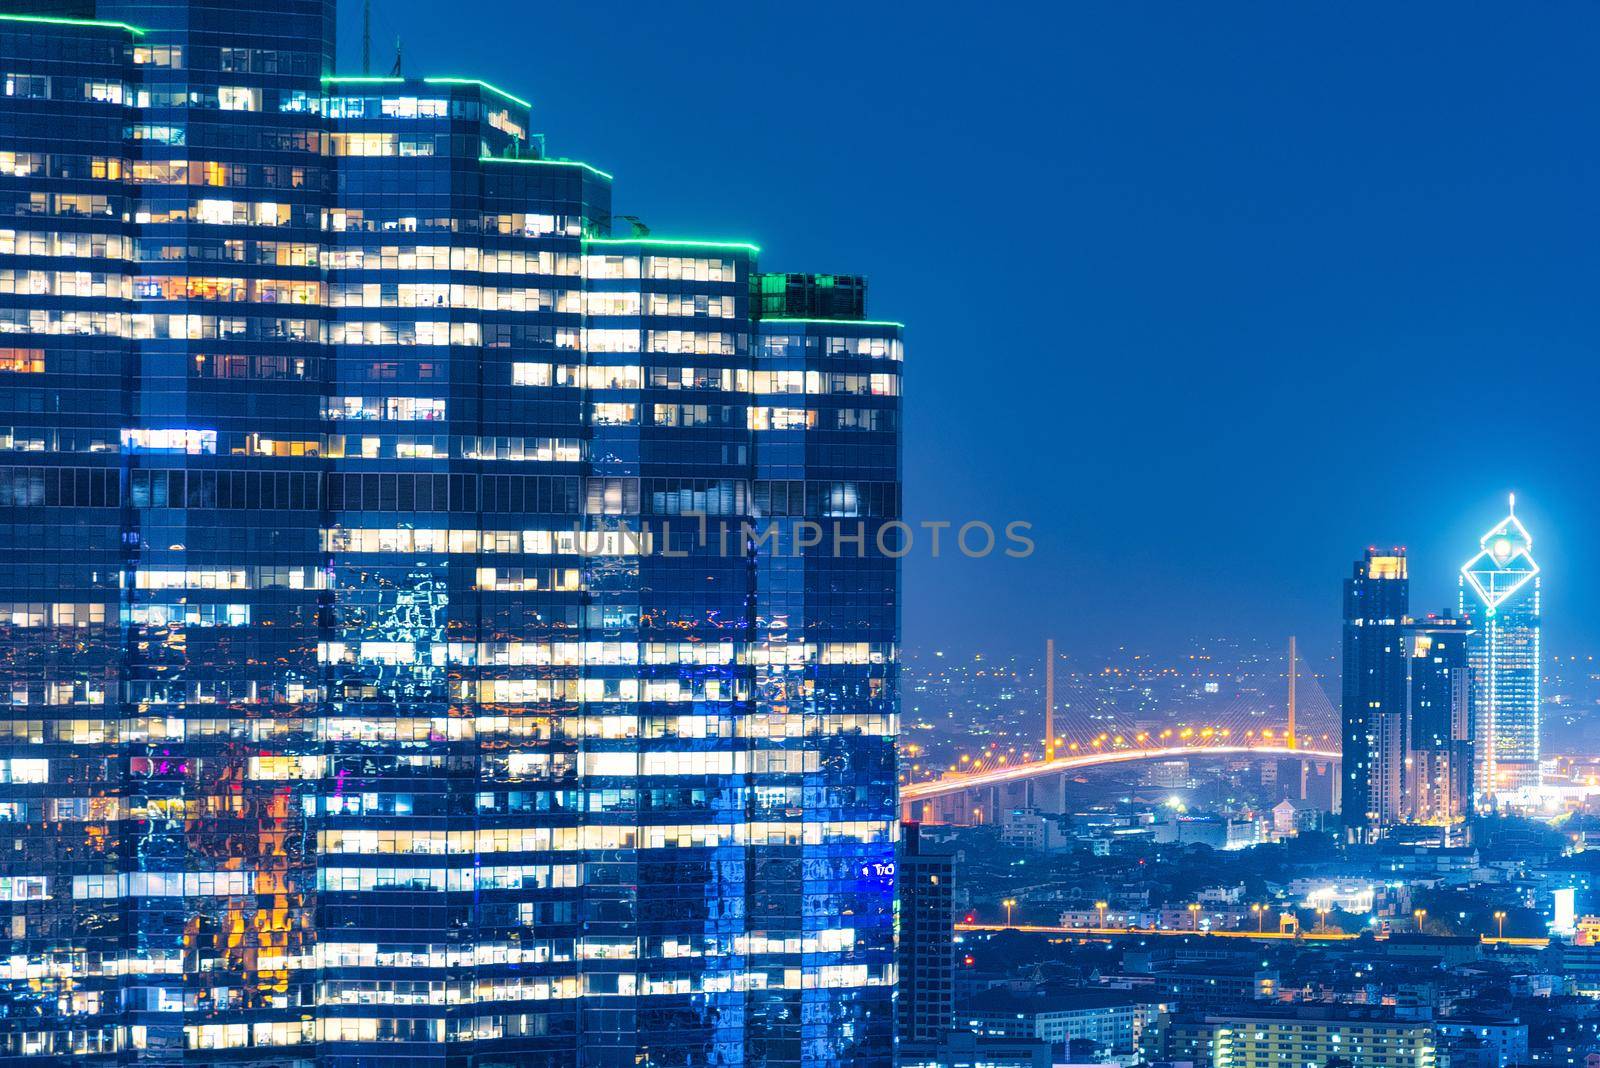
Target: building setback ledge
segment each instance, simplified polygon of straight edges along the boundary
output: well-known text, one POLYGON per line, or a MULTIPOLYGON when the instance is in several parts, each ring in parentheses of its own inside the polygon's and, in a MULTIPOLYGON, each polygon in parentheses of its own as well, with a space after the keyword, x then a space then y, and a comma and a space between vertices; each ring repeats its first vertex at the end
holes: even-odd
POLYGON ((20 22, 86 28, 102 28, 119 30, 135 36, 143 36, 148 31, 122 22, 32 15, 0 14, 0 21, 20 22))
POLYGON ((586 244, 608 246, 634 245, 651 246, 705 248, 735 248, 749 251, 753 256, 760 253, 760 247, 749 242, 702 239, 679 239, 648 237, 633 237, 629 238, 584 238, 586 244))

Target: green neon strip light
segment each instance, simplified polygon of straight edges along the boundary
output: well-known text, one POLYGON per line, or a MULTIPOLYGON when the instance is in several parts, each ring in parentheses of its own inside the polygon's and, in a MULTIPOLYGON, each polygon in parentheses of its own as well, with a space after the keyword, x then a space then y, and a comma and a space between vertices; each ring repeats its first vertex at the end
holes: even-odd
POLYGON ((112 28, 121 30, 136 36, 145 36, 146 30, 120 22, 23 15, 0 15, 0 20, 81 27, 102 28, 112 28))
POLYGON ((449 77, 428 77, 422 80, 429 84, 464 85, 474 85, 495 93, 525 108, 532 109, 532 103, 481 80, 449 77))
POLYGON ((355 76, 323 76, 320 81, 324 84, 342 83, 351 84, 402 84, 407 80, 399 77, 355 76))
POLYGON ((747 242, 689 239, 679 239, 636 237, 634 238, 586 238, 584 243, 598 245, 636 245, 680 247, 729 248, 745 249, 754 254, 759 254, 760 250, 759 246, 747 242))
POLYGON ((581 161, 561 160, 526 159, 490 156, 479 156, 479 163, 499 163, 544 166, 561 166, 582 168, 608 181, 614 180, 612 175, 581 161))
POLYGON ((892 327, 904 329, 905 323, 892 321, 858 320, 820 319, 814 318, 762 318, 760 322, 770 324, 825 324, 855 326, 873 326, 892 327))

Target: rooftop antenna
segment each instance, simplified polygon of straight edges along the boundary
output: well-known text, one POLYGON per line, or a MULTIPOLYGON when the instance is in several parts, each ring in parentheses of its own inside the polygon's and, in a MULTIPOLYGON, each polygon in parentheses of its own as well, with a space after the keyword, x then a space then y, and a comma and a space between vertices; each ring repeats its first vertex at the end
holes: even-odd
POLYGON ((370 76, 371 72, 371 0, 365 0, 364 5, 363 24, 362 76, 370 76))
POLYGON ((1513 492, 1508 494, 1508 513, 1514 517, 1515 499, 1515 494, 1513 492))
POLYGON ((395 61, 393 67, 390 72, 390 77, 402 77, 402 67, 403 59, 401 39, 398 35, 395 41, 395 61))

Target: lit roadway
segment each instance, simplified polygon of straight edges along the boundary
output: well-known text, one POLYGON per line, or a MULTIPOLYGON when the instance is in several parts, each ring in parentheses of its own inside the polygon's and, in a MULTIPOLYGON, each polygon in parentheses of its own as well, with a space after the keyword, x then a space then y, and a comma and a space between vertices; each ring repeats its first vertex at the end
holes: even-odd
POLYGON ((1285 746, 1257 746, 1212 745, 1118 750, 1075 755, 993 768, 982 772, 949 775, 938 780, 908 784, 900 787, 901 802, 915 802, 973 789, 1020 781, 1043 775, 1111 764, 1145 760, 1190 758, 1216 756, 1296 757, 1306 759, 1339 761, 1340 753, 1309 749, 1290 749, 1285 746))
POLYGON ((1270 941, 1282 940, 1343 941, 1357 939, 1360 935, 1337 931, 1306 931, 1296 932, 1233 930, 1196 930, 1173 928, 1145 929, 1113 928, 1077 928, 1035 925, 975 924, 957 923, 954 928, 958 931, 967 932, 1012 930, 1027 933, 1063 935, 1092 940, 1116 938, 1144 938, 1152 936, 1171 936, 1244 939, 1270 941))
MULTIPOLYGON (((1242 939, 1266 941, 1294 940, 1339 942, 1357 939, 1362 935, 1335 930, 1321 931, 1303 929, 1299 931, 1200 930, 1177 928, 1143 929, 1117 928, 1090 928, 1013 924, 957 923, 955 929, 961 932, 996 932, 1010 930, 1027 933, 1059 935, 1088 940, 1169 936, 1242 939)), ((1499 937, 1484 935, 1479 940, 1482 945, 1500 945, 1531 948, 1546 948, 1550 942, 1549 938, 1499 937)))

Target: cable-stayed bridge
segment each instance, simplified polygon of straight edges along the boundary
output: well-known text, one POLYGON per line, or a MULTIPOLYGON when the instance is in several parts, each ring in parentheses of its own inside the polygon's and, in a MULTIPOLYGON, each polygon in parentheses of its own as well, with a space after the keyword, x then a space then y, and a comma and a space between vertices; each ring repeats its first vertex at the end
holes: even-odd
POLYGON ((1319 683, 1298 670, 1292 638, 1288 666, 1279 677, 1284 679, 1287 702, 1263 690, 1242 689, 1226 705, 1151 728, 1149 716, 1139 716, 1142 728, 1109 700, 1104 689, 1076 680, 1056 689, 1053 642, 1047 654, 1045 728, 1034 752, 981 751, 975 759, 968 757, 939 777, 904 783, 901 788, 903 818, 942 822, 971 822, 1004 807, 1021 805, 1060 812, 1061 777, 1089 768, 1145 761, 1220 758, 1303 762, 1334 778, 1331 767, 1340 760, 1338 714, 1319 683))

